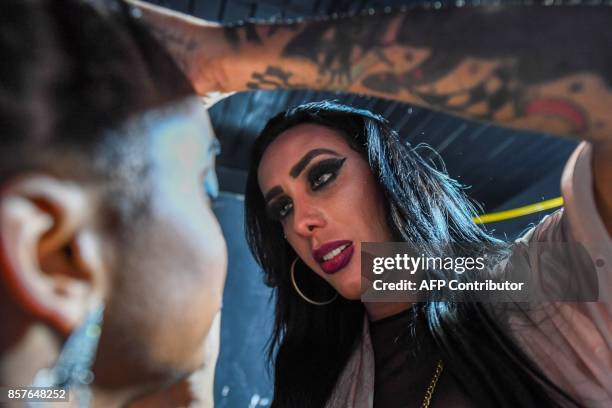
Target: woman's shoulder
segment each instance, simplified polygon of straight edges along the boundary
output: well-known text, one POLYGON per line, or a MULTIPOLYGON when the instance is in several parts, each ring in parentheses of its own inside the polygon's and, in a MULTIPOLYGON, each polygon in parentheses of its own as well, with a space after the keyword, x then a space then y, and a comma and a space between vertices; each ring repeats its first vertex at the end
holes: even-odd
POLYGON ((527 265, 530 282, 530 302, 515 305, 509 316, 510 331, 522 348, 553 382, 567 390, 585 406, 612 406, 612 243, 598 214, 592 189, 592 180, 590 159, 591 149, 587 143, 582 143, 572 155, 564 171, 562 182, 564 207, 543 218, 540 223, 530 229, 514 243, 509 265, 527 265))
MULTIPOLYGON (((589 143, 580 143, 568 161, 563 174, 561 183, 564 207, 543 218, 538 225, 531 228, 514 243, 512 255, 525 257, 531 269, 530 273, 539 279, 539 283, 554 286, 561 282, 579 284, 584 291, 581 296, 565 299, 579 301, 598 301, 612 304, 612 241, 597 210, 592 184, 591 147, 589 143)), ((546 300, 564 300, 560 298, 550 297, 546 300)))

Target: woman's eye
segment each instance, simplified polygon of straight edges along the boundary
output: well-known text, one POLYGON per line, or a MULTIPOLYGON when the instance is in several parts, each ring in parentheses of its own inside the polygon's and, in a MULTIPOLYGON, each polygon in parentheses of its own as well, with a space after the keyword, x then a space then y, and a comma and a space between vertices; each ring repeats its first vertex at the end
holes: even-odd
POLYGON ((269 206, 268 211, 270 218, 271 218, 277 221, 281 221, 289 215, 293 207, 293 204, 290 199, 283 199, 281 198, 269 206))
POLYGON ((334 158, 332 159, 323 160, 315 165, 309 172, 308 176, 310 187, 313 191, 317 190, 332 181, 338 176, 340 169, 347 158, 334 158))
POLYGON ((322 186, 326 183, 333 177, 333 173, 325 173, 314 180, 311 184, 312 189, 315 190, 322 186))
POLYGON ((279 216, 282 218, 286 217, 288 215, 292 208, 292 203, 288 202, 284 204, 283 204, 281 208, 279 210, 279 216))

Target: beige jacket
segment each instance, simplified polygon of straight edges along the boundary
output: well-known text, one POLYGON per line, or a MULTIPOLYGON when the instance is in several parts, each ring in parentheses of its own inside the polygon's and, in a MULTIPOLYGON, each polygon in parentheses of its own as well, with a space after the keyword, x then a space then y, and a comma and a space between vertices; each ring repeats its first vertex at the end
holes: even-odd
MULTIPOLYGON (((586 249, 595 267, 599 294, 599 302, 565 303, 557 302, 540 305, 531 310, 527 318, 518 315, 510 317, 510 327, 516 341, 539 366, 548 377, 585 406, 607 408, 612 406, 612 242, 597 211, 593 194, 590 144, 583 142, 577 148, 566 165, 562 179, 562 190, 564 201, 564 209, 551 214, 517 241, 519 250, 531 267, 531 273, 537 274, 542 261, 538 243, 574 241, 580 242, 586 249)), ((359 346, 350 358, 337 383, 327 408, 369 408, 373 406, 374 375, 374 357, 366 321, 359 346)))

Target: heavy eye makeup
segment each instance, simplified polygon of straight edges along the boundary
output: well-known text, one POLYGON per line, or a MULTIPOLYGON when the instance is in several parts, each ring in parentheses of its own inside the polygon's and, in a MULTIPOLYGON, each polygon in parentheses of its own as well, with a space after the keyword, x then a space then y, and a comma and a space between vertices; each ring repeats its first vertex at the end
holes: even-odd
MULTIPOLYGON (((320 161, 312 166, 308 171, 305 178, 311 191, 315 192, 323 189, 337 178, 344 163, 347 158, 331 158, 320 161)), ((270 218, 277 221, 281 221, 290 214, 293 205, 292 201, 288 196, 283 195, 267 206, 267 211, 270 218)))
POLYGON ((342 166, 347 158, 329 158, 321 161, 311 167, 307 174, 307 178, 311 189, 315 191, 326 186, 329 183, 336 179, 342 166))

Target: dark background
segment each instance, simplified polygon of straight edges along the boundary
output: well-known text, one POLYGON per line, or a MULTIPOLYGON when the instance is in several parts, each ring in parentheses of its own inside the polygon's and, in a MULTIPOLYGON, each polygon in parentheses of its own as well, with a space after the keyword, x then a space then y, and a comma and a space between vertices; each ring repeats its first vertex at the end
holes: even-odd
MULTIPOLYGON (((223 195, 215 207, 229 244, 229 269, 224 298, 221 353, 219 358, 215 388, 216 407, 260 407, 269 405, 271 396, 271 376, 265 365, 264 347, 271 329, 272 307, 269 288, 263 286, 261 273, 251 258, 244 240, 243 211, 243 192, 250 145, 269 117, 280 111, 303 102, 326 99, 333 99, 377 112, 388 118, 404 140, 414 145, 424 141, 435 148, 443 158, 450 174, 468 187, 468 194, 482 206, 483 212, 492 212, 519 207, 560 196, 559 182, 563 165, 577 143, 573 141, 530 132, 508 130, 386 100, 348 94, 307 91, 258 91, 233 95, 212 107, 210 113, 215 132, 222 144, 217 170, 223 195)), ((168 0, 151 2, 209 20, 230 23, 249 18, 294 18, 411 4, 409 1, 275 0, 250 1, 242 0, 168 0)), ((550 210, 486 226, 494 235, 512 240, 532 224, 538 222, 550 210)))

